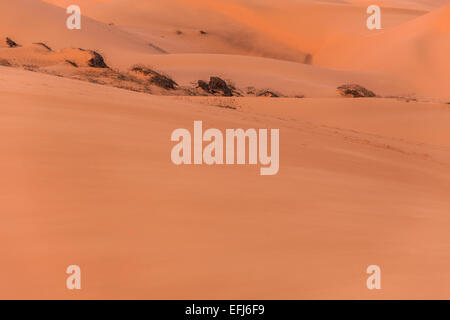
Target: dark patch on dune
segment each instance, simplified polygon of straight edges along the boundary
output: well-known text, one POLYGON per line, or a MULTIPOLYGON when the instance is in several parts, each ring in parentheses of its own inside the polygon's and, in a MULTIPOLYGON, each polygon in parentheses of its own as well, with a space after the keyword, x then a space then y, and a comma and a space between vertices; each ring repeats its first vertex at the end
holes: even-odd
POLYGON ((131 69, 131 71, 142 75, 149 78, 150 83, 165 89, 168 90, 175 90, 178 85, 176 82, 167 76, 161 74, 149 68, 141 66, 136 66, 131 69))
POLYGON ((346 97, 360 98, 367 97, 376 97, 375 93, 359 85, 355 84, 347 84, 345 85, 339 86, 337 89, 338 93, 346 97))
POLYGON ((218 95, 227 97, 236 96, 242 96, 242 94, 231 82, 227 82, 219 77, 211 76, 209 82, 202 80, 198 80, 196 89, 201 88, 205 93, 213 95, 218 95))
POLYGON ((180 30, 176 30, 175 34, 176 33, 177 35, 181 35, 184 33, 180 30))
POLYGON ((312 64, 313 57, 312 55, 308 53, 305 57, 304 63, 307 64, 312 64))
POLYGON ((198 31, 200 32, 200 34, 204 35, 208 34, 206 31, 202 30, 198 31))
POLYGON ((147 44, 152 48, 159 52, 164 54, 168 54, 169 53, 165 50, 151 43, 147 44))
POLYGON ((8 60, 4 59, 0 59, 0 66, 9 66, 7 67, 11 66, 11 64, 8 60))
POLYGON ((232 91, 231 89, 224 80, 218 77, 210 77, 209 85, 209 89, 211 93, 215 94, 218 93, 223 95, 224 96, 233 96, 232 91))
POLYGON ((6 41, 5 39, 7 45, 11 48, 19 47, 20 45, 18 44, 14 41, 8 37, 6 37, 6 41))
POLYGON ((65 62, 71 65, 76 68, 78 68, 78 65, 74 62, 70 60, 65 60, 65 62))
POLYGON ((197 85, 197 87, 210 94, 219 94, 223 96, 232 96, 232 91, 224 80, 218 77, 210 77, 210 79, 209 83, 203 80, 198 80, 197 85))
POLYGON ((205 81, 201 80, 198 80, 198 87, 202 89, 207 92, 211 91, 210 90, 209 88, 209 84, 205 81))
POLYGON ((38 45, 39 45, 43 47, 49 51, 52 51, 52 49, 44 43, 42 42, 38 42, 33 44, 38 45))
POLYGON ((93 56, 88 62, 88 64, 90 67, 97 68, 109 68, 106 64, 102 56, 98 53, 94 51, 90 51, 93 56))
POLYGON ((108 68, 109 70, 109 66, 107 65, 106 64, 103 57, 98 53, 96 51, 83 49, 84 48, 79 48, 77 49, 84 52, 88 52, 92 54, 92 57, 89 61, 88 59, 88 64, 90 67, 97 68, 108 68))
POLYGON ((254 87, 247 87, 246 92, 247 94, 252 95, 256 95, 256 88, 254 87))
POLYGON ((272 91, 268 90, 263 90, 257 93, 257 97, 267 97, 276 98, 280 97, 280 95, 272 91))
POLYGON ((40 67, 36 65, 26 64, 24 64, 23 67, 25 70, 30 71, 36 72, 36 69, 37 71, 40 67))
POLYGON ((217 107, 227 109, 237 110, 237 107, 228 105, 217 105, 217 107))
POLYGON ((418 102, 418 99, 410 96, 385 96, 382 98, 391 99, 396 99, 400 101, 411 102, 418 102))

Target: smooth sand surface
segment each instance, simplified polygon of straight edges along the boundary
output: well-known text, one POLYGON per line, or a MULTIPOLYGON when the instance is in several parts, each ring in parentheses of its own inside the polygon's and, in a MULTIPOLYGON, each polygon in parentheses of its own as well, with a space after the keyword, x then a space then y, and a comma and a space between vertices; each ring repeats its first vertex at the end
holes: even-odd
POLYGON ((407 103, 394 100, 299 99, 281 99, 272 104, 265 98, 228 99, 238 110, 216 108, 217 98, 177 98, 159 97, 2 67, 0 71, 0 155, 2 219, 1 227, 1 298, 362 298, 448 298, 450 254, 447 249, 449 245, 450 131, 450 107, 440 104, 407 103), (202 119, 206 128, 280 128, 280 172, 277 176, 261 177, 256 166, 174 166, 170 160, 170 134, 176 128, 192 128, 193 120, 202 119), (65 266, 78 263, 83 269, 83 290, 71 293, 65 289, 65 266), (371 292, 365 288, 365 267, 378 263, 383 269, 383 291, 371 292))

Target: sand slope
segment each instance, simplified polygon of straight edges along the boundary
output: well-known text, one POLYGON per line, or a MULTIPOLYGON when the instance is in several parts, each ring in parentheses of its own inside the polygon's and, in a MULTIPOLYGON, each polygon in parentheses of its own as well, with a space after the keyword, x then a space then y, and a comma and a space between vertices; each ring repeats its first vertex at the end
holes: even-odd
MULTIPOLYGON (((450 213, 450 129, 449 86, 449 6, 439 8, 441 0, 388 0, 383 10, 383 31, 369 32, 365 27, 365 6, 341 1, 234 0, 100 1, 79 2, 86 15, 81 32, 65 29, 66 10, 37 0, 2 0, 0 7, 0 66, 0 86, 0 298, 118 299, 311 299, 450 298, 450 213), (202 120, 205 128, 280 128, 280 170, 277 176, 259 176, 259 166, 175 166, 170 159, 172 131, 179 128, 192 129, 194 120, 202 120), (149 86, 148 79, 127 78, 127 69, 136 64, 144 64, 173 78, 180 86, 193 87, 198 80, 220 75, 241 90, 265 88, 298 98, 201 97, 191 96, 162 97, 149 86), (389 98, 351 99, 337 96, 336 86, 355 82, 383 95, 420 97, 420 102, 389 98), (382 267, 382 291, 367 291, 365 269, 374 263, 382 267), (66 290, 66 267, 74 263, 82 267, 82 291, 66 290), (145 87, 147 94, 107 86, 125 79, 145 87), (78 48, 100 52, 111 69, 91 67, 92 53, 78 48), (22 46, 9 48, 4 37, 10 37, 22 46)), ((51 0, 54 5, 66 6, 65 0, 51 0)))
MULTIPOLYGON (((448 83, 447 63, 447 33, 438 31, 446 26, 446 8, 426 15, 422 11, 388 8, 383 13, 383 26, 388 29, 370 36, 365 28, 365 12, 360 6, 321 2, 302 1, 297 3, 265 1, 256 3, 252 1, 222 3, 218 0, 205 2, 197 0, 171 0, 165 3, 136 1, 132 3, 115 0, 96 5, 85 12, 105 22, 84 18, 82 31, 69 31, 64 27, 67 14, 60 8, 32 0, 22 0, 2 4, 4 18, 0 24, 5 36, 9 36, 25 48, 0 49, 0 58, 47 68, 50 58, 59 63, 62 61, 29 49, 31 43, 42 42, 56 50, 66 50, 74 47, 95 50, 102 54, 110 67, 124 71, 137 64, 143 64, 166 73, 185 86, 191 86, 201 79, 206 80, 211 76, 221 76, 236 84, 244 91, 249 87, 274 90, 283 95, 303 95, 307 97, 334 97, 336 87, 345 83, 356 83, 367 86, 381 96, 412 96, 422 99, 449 100, 446 88, 448 83), (337 71, 305 66, 305 62, 349 71, 337 71), (126 30, 121 26, 111 26, 109 17, 114 17, 119 24, 134 23, 126 30), (41 12, 39 20, 32 24, 34 11, 41 12), (20 12, 20 20, 12 19, 12 10, 20 12), (294 60, 299 63, 285 63, 279 60, 294 60), (241 55, 272 57, 268 59, 241 55), (424 49, 420 53, 416 49, 417 45, 424 49), (293 19, 297 13, 302 19, 293 19), (201 34, 199 30, 206 30, 207 34, 201 34), (176 34, 176 30, 182 30, 182 34, 176 34)), ((76 55, 68 60, 78 60, 76 55)))
POLYGON ((98 22, 86 17, 82 18, 82 26, 81 30, 68 30, 66 27, 66 20, 69 16, 64 9, 36 0, 5 0, 0 3, 0 10, 1 14, 0 25, 0 36, 4 38, 8 36, 21 45, 29 45, 36 42, 44 42, 50 47, 55 49, 72 48, 70 47, 96 50, 102 53, 111 61, 119 63, 127 59, 135 53, 156 54, 160 53, 156 50, 148 46, 143 40, 124 31, 114 26, 110 26, 106 24, 98 22))
POLYGON ((450 95, 448 88, 450 88, 450 62, 448 58, 450 54, 450 4, 396 28, 376 35, 352 39, 324 49, 314 58, 317 64, 329 67, 349 70, 371 70, 388 71, 400 74, 406 79, 412 79, 415 83, 415 87, 419 88, 431 95, 439 94, 448 99, 450 95))
POLYGON ((349 0, 348 2, 361 5, 366 6, 373 4, 377 4, 383 7, 405 8, 430 11, 438 8, 448 4, 448 0, 383 0, 379 1, 357 0, 349 0))
POLYGON ((259 99, 227 100, 239 110, 221 109, 212 98, 163 98, 7 68, 0 67, 0 173, 1 220, 0 227, 1 298, 259 298, 447 298, 450 281, 449 227, 450 149, 448 145, 450 109, 444 105, 409 104, 390 100, 319 100, 259 99), (260 177, 258 168, 252 166, 196 167, 175 167, 170 160, 170 133, 177 128, 191 128, 193 120, 203 119, 206 128, 280 128, 281 171, 276 177, 260 177), (365 289, 365 267, 377 263, 383 267, 383 291, 373 293, 365 289), (65 290, 65 268, 71 264, 81 265, 83 272, 83 289, 77 293, 65 290))
MULTIPOLYGON (((363 34, 368 32, 365 26, 365 9, 358 6, 318 1, 289 1, 285 0, 245 1, 168 0, 163 3, 156 1, 126 0, 114 0, 88 9, 87 14, 103 22, 114 22, 120 25, 137 26, 141 27, 141 33, 154 34, 155 32, 160 36, 150 38, 153 43, 173 53, 199 52, 210 53, 221 46, 223 54, 239 52, 254 55, 305 62, 304 54, 314 54, 326 43, 348 35, 363 34), (201 38, 197 37, 199 30, 206 30, 210 36, 201 38), (184 31, 184 36, 172 37, 175 30, 184 31), (176 46, 175 43, 181 39, 183 46, 176 46)), ((423 14, 421 11, 388 8, 384 14, 384 23, 386 28, 391 28, 423 14)))

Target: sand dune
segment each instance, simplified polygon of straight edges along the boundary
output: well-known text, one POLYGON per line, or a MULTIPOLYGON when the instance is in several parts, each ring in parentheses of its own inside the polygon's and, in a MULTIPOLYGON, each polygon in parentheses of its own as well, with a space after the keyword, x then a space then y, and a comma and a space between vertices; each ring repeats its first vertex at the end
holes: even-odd
POLYGON ((389 100, 343 100, 248 99, 237 101, 238 110, 216 108, 217 102, 198 97, 198 102, 147 95, 35 73, 0 67, 0 158, 2 222, 0 226, 1 298, 68 298, 262 298, 448 298, 450 256, 447 251, 450 202, 448 198, 450 156, 448 144, 450 113, 443 105, 411 104, 389 100), (176 128, 190 128, 196 119, 202 119, 208 128, 280 128, 282 169, 277 176, 262 180, 253 166, 176 167, 170 161, 170 133, 176 128), (77 293, 65 289, 65 267, 74 263, 80 265, 85 273, 84 288, 77 293), (365 267, 373 262, 383 266, 383 290, 375 293, 365 289, 365 267), (213 189, 211 181, 220 181, 213 189))
POLYGON ((361 0, 349 0, 348 2, 361 5, 367 6, 373 4, 377 4, 383 7, 390 7, 405 8, 430 11, 436 9, 445 5, 449 3, 448 0, 384 0, 380 1, 376 0, 375 1, 361 0))
POLYGON ((200 79, 206 79, 215 75, 231 81, 239 88, 244 90, 248 87, 269 88, 288 96, 303 95, 310 97, 337 97, 336 88, 343 83, 359 83, 372 89, 382 96, 396 95, 401 96, 412 94, 407 80, 400 81, 394 77, 377 73, 334 71, 329 69, 290 62, 271 59, 253 57, 222 55, 192 54, 178 54, 151 57, 147 62, 158 69, 170 75, 181 84, 187 86, 200 79))
MULTIPOLYGON (((112 68, 125 71, 137 64, 143 64, 168 74, 186 86, 190 86, 198 80, 216 76, 224 77, 237 84, 244 92, 246 87, 267 88, 277 91, 284 95, 303 95, 311 97, 336 97, 335 88, 344 83, 353 82, 368 86, 382 96, 413 96, 423 99, 446 99, 447 76, 438 72, 446 60, 447 49, 433 50, 447 37, 424 28, 431 42, 423 46, 432 53, 422 61, 423 53, 413 52, 417 42, 412 34, 429 20, 420 10, 390 9, 383 14, 385 27, 390 30, 368 37, 364 20, 366 16, 359 6, 320 2, 302 1, 298 3, 265 1, 257 4, 251 1, 234 2, 224 5, 220 1, 174 0, 165 3, 134 0, 133 4, 119 0, 110 1, 93 7, 86 12, 104 23, 86 18, 82 31, 69 31, 59 24, 67 17, 63 10, 37 1, 21 0, 3 7, 7 19, 2 21, 8 36, 27 47, 36 42, 43 42, 56 50, 63 50, 75 47, 98 51, 112 68), (40 28, 10 20, 8 12, 13 9, 21 12, 21 21, 30 21, 34 10, 41 11, 40 28), (256 55, 291 60, 296 60, 301 63, 285 64, 272 59, 246 58, 237 55, 256 55), (351 71, 339 72, 325 69, 303 67, 305 62, 351 71), (121 26, 110 26, 106 21, 121 24, 135 23, 125 31, 121 26), (372 52, 368 43, 373 38, 377 52, 372 52), (300 14, 303 19, 287 19, 294 14, 300 14), (414 75, 421 75, 422 80, 412 79, 414 75), (384 48, 395 48, 395 52, 389 52, 384 48), (317 54, 308 56, 308 52, 314 52, 320 50, 317 54), (253 18, 247 21, 244 17, 249 15, 253 18), (424 64, 424 70, 420 69, 420 63, 424 64), (370 57, 376 54, 379 60, 370 57), (355 60, 354 56, 365 56, 355 60), (175 34, 179 28, 182 34, 175 34)), ((7 59, 7 54, 17 61, 19 50, 2 52, 2 58, 7 59)), ((25 60, 36 61, 43 58, 29 53, 25 60)), ((438 14, 440 19, 445 22, 445 13, 438 14)))
MULTIPOLYGON (((336 97, 336 87, 345 83, 358 83, 368 87, 382 96, 404 96, 415 95, 428 98, 419 88, 411 89, 408 79, 398 79, 388 72, 381 74, 370 72, 339 72, 297 63, 241 56, 256 54, 252 50, 238 43, 227 42, 225 47, 219 32, 230 29, 241 43, 249 44, 253 41, 241 36, 240 32, 256 32, 255 41, 259 41, 265 45, 257 48, 258 54, 286 58, 286 52, 293 52, 300 57, 301 62, 305 62, 306 56, 304 52, 280 38, 277 45, 265 39, 277 38, 277 31, 284 32, 289 28, 280 24, 280 30, 273 31, 269 23, 265 27, 255 22, 268 21, 264 16, 268 7, 272 13, 274 2, 267 1, 256 6, 254 28, 244 24, 241 18, 232 16, 231 11, 197 1, 182 1, 182 10, 173 10, 178 1, 164 3, 135 1, 135 7, 118 0, 96 6, 104 14, 121 12, 115 16, 122 19, 127 17, 128 8, 133 8, 133 12, 142 15, 143 23, 159 30, 162 25, 171 26, 171 34, 163 43, 153 40, 141 33, 124 31, 118 27, 88 19, 84 20, 82 30, 73 32, 59 25, 66 16, 65 12, 56 7, 29 0, 21 0, 4 6, 3 14, 7 15, 4 28, 10 37, 23 46, 19 48, 0 48, 0 58, 24 66, 35 66, 34 70, 89 80, 90 76, 75 74, 73 69, 67 64, 68 60, 84 66, 86 53, 81 53, 72 47, 98 51, 103 55, 108 66, 125 72, 137 64, 143 64, 167 74, 185 87, 193 87, 199 79, 207 79, 211 76, 220 76, 236 84, 242 92, 251 87, 274 90, 285 96, 328 97, 336 97), (40 20, 41 25, 37 27, 16 21, 9 21, 8 13, 14 9, 21 12, 21 21, 30 21, 33 11, 38 10, 42 12, 40 20), (166 50, 172 50, 178 46, 194 53, 165 55, 166 50), (192 34, 183 27, 183 35, 177 35, 173 31, 181 25, 185 27, 187 22, 191 22, 192 34), (203 49, 184 45, 193 38, 202 43, 203 49), (41 41, 51 48, 53 52, 47 52, 43 47, 32 44, 41 41), (158 18, 154 20, 146 15, 149 11, 158 18), (204 26, 208 33, 203 35, 198 32, 204 26), (212 52, 216 54, 195 53, 199 51, 212 52), (290 51, 284 51, 284 47, 290 47, 290 51), (275 48, 271 54, 268 47, 275 48), (230 49, 232 54, 224 55, 230 49), (136 6, 143 10, 135 10, 136 6)), ((310 18, 323 11, 324 16, 334 16, 333 11, 355 13, 361 10, 357 7, 323 3, 300 2, 294 9, 290 4, 274 13, 274 21, 292 12, 305 9, 310 18)), ((297 25, 293 30, 315 30, 318 22, 311 26, 297 25)), ((317 37, 316 33, 312 32, 307 37, 301 38, 302 34, 295 33, 298 38, 306 42, 317 37)), ((402 13, 395 20, 411 19, 410 12, 406 14, 402 13)), ((239 4, 246 13, 252 1, 239 4)), ((154 29, 150 29, 152 38, 158 37, 162 39, 154 29)), ((141 20, 133 16, 132 20, 139 26, 141 20)), ((324 24, 328 29, 319 32, 329 33, 329 24, 324 24)), ((350 20, 344 13, 341 21, 350 20)), ((312 23, 312 18, 301 23, 312 23)), ((105 82, 114 82, 114 78, 105 82)))
POLYGON ((149 54, 159 54, 158 51, 148 46, 147 43, 138 37, 130 34, 114 26, 110 26, 85 17, 82 21, 82 26, 81 30, 68 30, 66 27, 66 20, 68 16, 64 9, 36 0, 5 0, 0 3, 1 20, 0 18, 0 37, 9 37, 23 45, 29 45, 36 42, 43 42, 54 49, 73 48, 84 48, 98 51, 107 56, 109 60, 119 63, 127 60, 128 54, 132 56, 135 52, 149 54))
MULTIPOLYGON (((420 95, 421 91, 412 91, 408 81, 394 77, 388 74, 381 74, 374 72, 334 71, 329 69, 292 62, 247 56, 208 54, 173 54, 163 55, 140 56, 137 61, 167 75, 179 84, 183 90, 191 90, 197 87, 198 80, 207 80, 212 76, 217 76, 225 80, 236 88, 241 95, 246 96, 248 92, 254 91, 269 90, 276 92, 279 96, 294 97, 299 96, 311 98, 326 97, 339 97, 336 88, 341 85, 348 83, 357 83, 365 86, 375 91, 378 96, 391 96, 406 97, 420 95)), ((90 68, 90 61, 93 57, 93 52, 86 50, 68 48, 56 51, 46 47, 44 43, 14 48, 0 48, 0 60, 9 65, 35 71, 88 81, 94 81, 139 91, 157 93, 158 91, 147 89, 138 85, 139 80, 125 67, 124 71, 110 70, 97 70, 90 68), (121 77, 123 81, 116 81, 121 77)), ((162 91, 161 94, 188 94, 184 91, 162 91)))
POLYGON ((450 86, 450 37, 450 4, 396 28, 377 35, 355 38, 343 43, 323 49, 315 58, 316 63, 324 66, 348 70, 371 70, 388 71, 403 75, 403 78, 413 79, 416 88, 420 88, 430 95, 440 95, 445 98, 450 98, 449 90, 450 86))
MULTIPOLYGON (((141 26, 141 33, 155 33, 162 35, 166 39, 150 38, 153 43, 174 53, 201 52, 208 53, 218 48, 218 42, 221 42, 222 53, 234 53, 231 48, 249 54, 275 58, 281 58, 303 62, 305 53, 314 54, 323 44, 349 34, 365 34, 365 10, 359 7, 332 3, 312 1, 236 1, 170 0, 160 3, 156 1, 143 2, 139 0, 114 0, 87 10, 87 14, 103 22, 112 22, 121 25, 141 26), (173 39, 173 32, 178 29, 186 32, 187 41, 181 46, 171 45, 169 39, 173 39), (207 30, 213 40, 212 44, 198 43, 198 37, 188 36, 198 34, 199 30, 207 30)), ((384 15, 384 26, 389 29, 424 13, 420 11, 387 9, 384 15)))
POLYGON ((450 240, 450 125, 450 59, 450 6, 440 0, 383 0, 383 30, 367 31, 365 5, 362 1, 314 0, 144 0, 78 1, 84 15, 80 32, 65 29, 67 0, 1 0, 0 5, 0 266, 0 298, 121 299, 311 299, 450 298, 450 240), (259 176, 259 167, 248 165, 206 166, 175 166, 170 159, 172 131, 179 128, 192 129, 194 120, 202 120, 205 128, 280 128, 280 171, 276 176, 259 176), (378 94, 372 98, 343 98, 335 89, 343 84, 360 85, 378 94), (382 266, 382 291, 367 291, 365 269, 373 263, 382 266), (82 267, 82 291, 70 291, 65 288, 67 266, 73 264, 82 267), (212 75, 225 80, 232 98, 199 88, 198 80, 208 81, 212 75), (268 98, 256 97, 261 90, 268 98))
POLYGON ((104 3, 108 2, 110 0, 78 0, 75 2, 72 0, 43 0, 43 2, 45 2, 60 6, 66 8, 71 5, 75 4, 79 6, 83 9, 98 5, 104 3))

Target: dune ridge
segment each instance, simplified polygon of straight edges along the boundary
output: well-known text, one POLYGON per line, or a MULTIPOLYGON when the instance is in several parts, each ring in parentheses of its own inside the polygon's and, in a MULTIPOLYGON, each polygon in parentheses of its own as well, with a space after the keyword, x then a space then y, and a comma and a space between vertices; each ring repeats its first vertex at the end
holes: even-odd
POLYGON ((323 49, 315 58, 315 63, 328 67, 349 70, 372 70, 387 71, 403 75, 403 78, 411 78, 416 88, 421 88, 430 95, 441 94, 443 98, 450 99, 450 94, 447 89, 450 85, 450 60, 446 58, 450 55, 450 4, 443 7, 398 27, 372 36, 361 37, 323 49))

